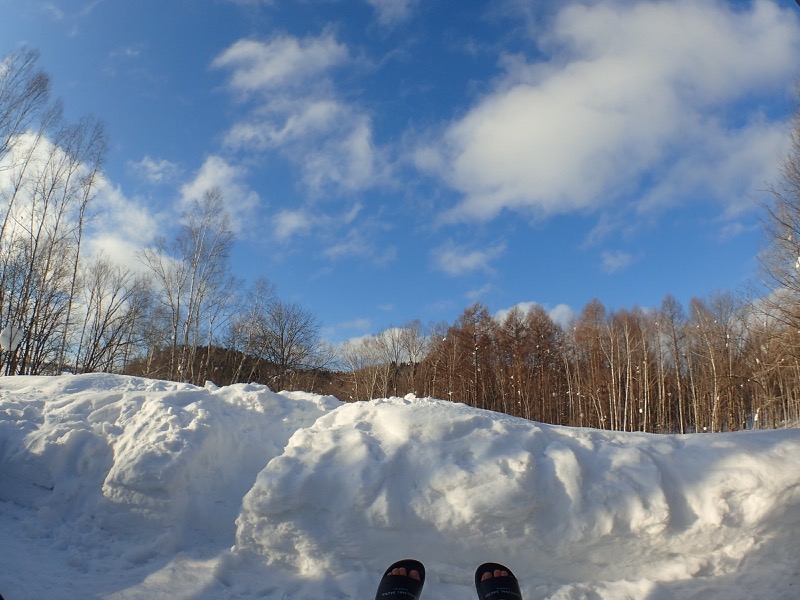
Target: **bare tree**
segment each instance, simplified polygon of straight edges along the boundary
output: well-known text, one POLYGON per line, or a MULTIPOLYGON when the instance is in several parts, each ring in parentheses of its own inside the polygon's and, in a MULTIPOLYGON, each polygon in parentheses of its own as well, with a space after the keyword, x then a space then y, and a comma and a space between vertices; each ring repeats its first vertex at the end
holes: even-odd
POLYGON ((403 329, 395 327, 390 327, 385 329, 372 338, 367 340, 367 344, 372 347, 373 353, 377 356, 380 367, 380 393, 382 397, 398 396, 398 381, 401 366, 405 360, 404 337, 403 329))
POLYGON ((562 352, 563 332, 542 307, 537 305, 528 310, 525 319, 527 327, 531 335, 527 361, 528 368, 533 390, 531 400, 536 403, 532 414, 534 419, 563 424, 569 424, 568 410, 564 401, 566 374, 560 359, 562 352))
POLYGON ((103 135, 100 129, 86 129, 84 123, 74 126, 64 127, 53 140, 42 143, 26 159, 24 176, 16 180, 21 183, 9 199, 3 233, 4 251, 14 254, 17 266, 26 268, 12 271, 18 279, 12 283, 7 279, 10 273, 4 272, 2 278, 4 288, 12 287, 15 293, 6 295, 4 319, 25 324, 26 336, 36 336, 22 345, 19 357, 21 372, 36 372, 46 363, 57 372, 63 363, 71 321, 72 299, 75 295, 80 252, 80 245, 87 207, 93 197, 103 143, 103 135))
POLYGON ((686 353, 685 342, 686 318, 682 306, 673 296, 669 295, 662 302, 658 325, 658 331, 662 331, 661 325, 663 325, 664 335, 667 339, 667 344, 671 358, 671 368, 674 378, 674 387, 671 388, 665 384, 663 388, 667 396, 665 400, 670 407, 670 415, 675 408, 678 414, 672 418, 677 418, 677 427, 671 428, 681 433, 685 433, 688 419, 685 397, 685 361, 686 353), (675 405, 673 410, 672 403, 673 394, 672 389, 674 390, 675 405))
POLYGON ((299 304, 280 301, 274 301, 268 306, 265 323, 264 340, 264 358, 275 366, 276 372, 274 379, 274 385, 281 390, 291 383, 291 376, 294 371, 317 367, 316 353, 318 349, 320 340, 319 336, 320 326, 313 314, 303 308, 299 304))
POLYGON ((610 384, 606 353, 603 349, 601 343, 606 317, 606 309, 599 300, 593 300, 587 304, 574 324, 570 340, 573 345, 571 358, 574 362, 571 371, 571 378, 573 382, 570 386, 570 393, 575 397, 570 400, 578 405, 584 423, 601 428, 611 428, 611 422, 609 415, 614 406, 610 396, 610 384))
POLYGON ((750 412, 747 416, 753 428, 772 428, 800 422, 800 362, 794 350, 800 345, 800 334, 764 312, 757 301, 751 307, 751 313, 746 320, 747 334, 745 338, 748 369, 748 383, 752 383, 751 389, 752 403, 750 412))
POLYGON ((780 183, 769 188, 772 203, 762 203, 767 215, 764 221, 764 228, 767 245, 758 258, 766 285, 774 292, 762 300, 765 308, 771 315, 796 330, 800 329, 800 106, 795 112, 791 121, 790 136, 790 150, 782 162, 780 183))
POLYGON ((84 292, 80 304, 83 317, 75 349, 75 372, 111 371, 123 367, 132 347, 138 342, 137 327, 145 319, 150 293, 146 280, 130 271, 103 258, 98 258, 84 266, 78 287, 84 292))
POLYGON ((417 374, 420 363, 424 360, 429 348, 430 339, 419 320, 415 320, 408 323, 402 327, 401 338, 401 344, 404 355, 404 359, 408 362, 407 374, 406 391, 416 393, 422 388, 417 380, 417 374))
POLYGON ((261 360, 266 351, 267 336, 265 334, 267 309, 276 299, 274 284, 263 278, 259 278, 247 294, 237 313, 231 321, 228 332, 227 346, 237 354, 236 363, 231 382, 253 381, 259 368, 261 360), (247 377, 244 373, 247 367, 247 377))
MULTIPOLYGON (((11 147, 17 143, 17 138, 32 128, 36 128, 35 123, 46 110, 49 100, 50 80, 47 74, 36 68, 39 53, 28 49, 21 49, 0 61, 0 163, 5 158, 11 147)), ((9 166, 3 165, 0 170, 9 166)))
POLYGON ((155 303, 151 315, 151 320, 146 336, 149 357, 145 375, 175 379, 179 370, 178 363, 178 351, 181 328, 184 323, 185 270, 180 261, 170 255, 166 241, 161 237, 154 241, 153 246, 143 249, 138 256, 145 266, 149 268, 155 293, 155 303), (162 364, 162 355, 166 357, 166 364, 162 364))
POLYGON ((59 362, 59 370, 63 368, 71 323, 73 300, 76 295, 84 230, 89 216, 88 211, 89 205, 95 197, 97 185, 106 151, 106 138, 103 126, 92 119, 86 118, 75 126, 66 130, 62 147, 69 156, 73 165, 77 165, 73 172, 69 173, 65 186, 69 189, 70 201, 74 206, 74 225, 71 232, 73 252, 71 282, 68 298, 66 318, 63 325, 61 347, 59 362))
POLYGON ((739 370, 739 353, 744 344, 740 338, 744 329, 740 317, 740 305, 731 294, 714 294, 708 302, 696 298, 691 301, 692 343, 690 351, 696 359, 693 372, 695 392, 695 422, 700 429, 715 432, 740 428, 744 419, 743 413, 747 410, 745 401, 740 397, 740 383, 748 378, 744 372, 739 370))
POLYGON ((340 357, 349 373, 350 385, 349 400, 369 400, 374 397, 377 369, 377 355, 372 352, 366 338, 359 338, 346 341, 340 348, 340 357))
POLYGON ((211 346, 221 327, 219 313, 230 306, 232 281, 229 271, 229 254, 233 239, 220 188, 213 188, 206 191, 200 200, 195 200, 184 216, 180 230, 173 244, 169 245, 162 239, 139 253, 140 259, 151 271, 155 285, 159 293, 160 314, 165 321, 163 329, 169 333, 157 341, 168 350, 168 377, 200 383, 204 375, 197 359, 198 348, 211 346))
POLYGON ((25 338, 6 369, 10 372, 35 373, 46 369, 56 372, 62 367, 70 336, 72 305, 76 292, 82 234, 89 204, 93 198, 105 147, 105 136, 102 128, 93 119, 85 119, 73 125, 63 123, 59 103, 48 104, 48 77, 35 69, 36 52, 20 51, 0 63, 0 204, 3 208, 0 226, 0 325, 12 323, 24 329, 25 338))

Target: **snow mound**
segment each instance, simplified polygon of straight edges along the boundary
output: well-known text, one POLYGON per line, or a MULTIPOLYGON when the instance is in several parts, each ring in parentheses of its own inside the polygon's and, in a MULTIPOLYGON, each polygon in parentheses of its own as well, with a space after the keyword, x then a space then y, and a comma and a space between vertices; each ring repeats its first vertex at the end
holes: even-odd
MULTIPOLYGON (((581 597, 590 591, 609 597, 647 597, 658 589, 705 590, 715 579, 724 578, 744 587, 782 561, 791 570, 792 534, 800 523, 800 472, 790 464, 800 449, 798 431, 695 436, 661 436, 613 433, 547 426, 442 401, 391 399, 343 406, 292 437, 284 453, 266 466, 245 498, 237 532, 237 550, 255 553, 301 578, 321 573, 377 572, 401 555, 420 558, 442 582, 470 583, 475 566, 490 559, 510 563, 528 588, 553 597, 581 597)), ((759 582, 758 589, 787 583, 770 581, 770 575, 759 582)), ((371 586, 364 584, 361 597, 368 596, 371 586)), ((469 590, 452 589, 453 597, 469 590)))
POLYGON ((311 423, 340 404, 334 399, 308 395, 278 395, 263 386, 238 385, 225 388, 199 388, 187 384, 105 375, 88 375, 73 377, 11 377, 0 379, 0 480, 0 499, 37 511, 35 517, 26 524, 32 535, 52 539, 55 545, 71 552, 71 565, 88 570, 92 561, 104 560, 110 551, 134 564, 197 544, 212 544, 217 550, 233 544, 233 523, 239 511, 241 500, 267 462, 279 453, 297 428, 311 423))
POLYGON ((800 430, 681 436, 626 434, 548 426, 447 402, 410 396, 350 404, 310 393, 274 393, 262 385, 203 386, 110 375, 0 378, 0 590, 7 600, 77 598, 370 598, 386 564, 410 556, 424 561, 429 575, 423 597, 471 597, 474 567, 487 560, 505 562, 519 575, 526 599, 796 598, 800 583, 794 536, 800 528, 800 430))

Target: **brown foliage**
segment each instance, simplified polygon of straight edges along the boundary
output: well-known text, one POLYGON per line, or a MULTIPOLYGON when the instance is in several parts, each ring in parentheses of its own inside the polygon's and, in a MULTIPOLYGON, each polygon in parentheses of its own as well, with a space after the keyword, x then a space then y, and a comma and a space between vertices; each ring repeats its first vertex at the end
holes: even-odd
MULTIPOLYGON (((592 300, 568 326, 560 326, 539 306, 526 311, 514 308, 502 319, 493 318, 483 304, 470 305, 451 326, 441 326, 429 335, 429 351, 419 364, 395 363, 392 394, 420 393, 548 423, 629 431, 673 433, 734 430, 759 426, 773 427, 797 421, 800 416, 800 361, 790 351, 799 336, 776 320, 759 327, 756 305, 739 302, 729 294, 719 294, 708 300, 692 299, 689 318, 674 297, 666 297, 659 311, 637 309, 608 312, 599 300, 592 300)), ((343 399, 366 400, 375 397, 377 388, 366 383, 386 366, 378 359, 368 363, 351 360, 349 372, 332 377, 328 392, 343 399)))

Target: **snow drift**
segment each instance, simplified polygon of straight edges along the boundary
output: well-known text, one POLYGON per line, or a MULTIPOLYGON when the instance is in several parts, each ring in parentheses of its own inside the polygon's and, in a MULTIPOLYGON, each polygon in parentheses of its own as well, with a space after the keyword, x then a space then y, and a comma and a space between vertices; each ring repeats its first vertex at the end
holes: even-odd
POLYGON ((794 598, 800 596, 800 569, 795 538, 800 528, 800 430, 678 436, 616 433, 548 426, 443 401, 406 397, 351 404, 312 394, 272 392, 262 386, 205 387, 109 375, 0 378, 0 590, 7 600, 54 598, 372 598, 381 569, 398 558, 414 557, 425 562, 429 574, 423 598, 472 598, 472 575, 479 562, 505 561, 520 577, 525 598, 794 598))

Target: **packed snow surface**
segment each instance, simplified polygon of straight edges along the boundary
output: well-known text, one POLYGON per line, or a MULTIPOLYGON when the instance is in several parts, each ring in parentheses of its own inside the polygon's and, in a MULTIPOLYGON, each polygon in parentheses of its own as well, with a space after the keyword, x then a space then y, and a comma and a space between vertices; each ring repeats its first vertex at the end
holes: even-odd
POLYGON ((274 393, 262 385, 204 386, 109 375, 0 378, 0 591, 7 600, 100 598, 119 599, 372 599, 382 570, 397 558, 415 557, 425 563, 428 575, 422 598, 473 598, 473 570, 485 560, 506 563, 519 577, 526 600, 541 599, 800 598, 800 430, 676 436, 605 432, 544 425, 444 401, 407 396, 352 404, 309 393, 274 393))

